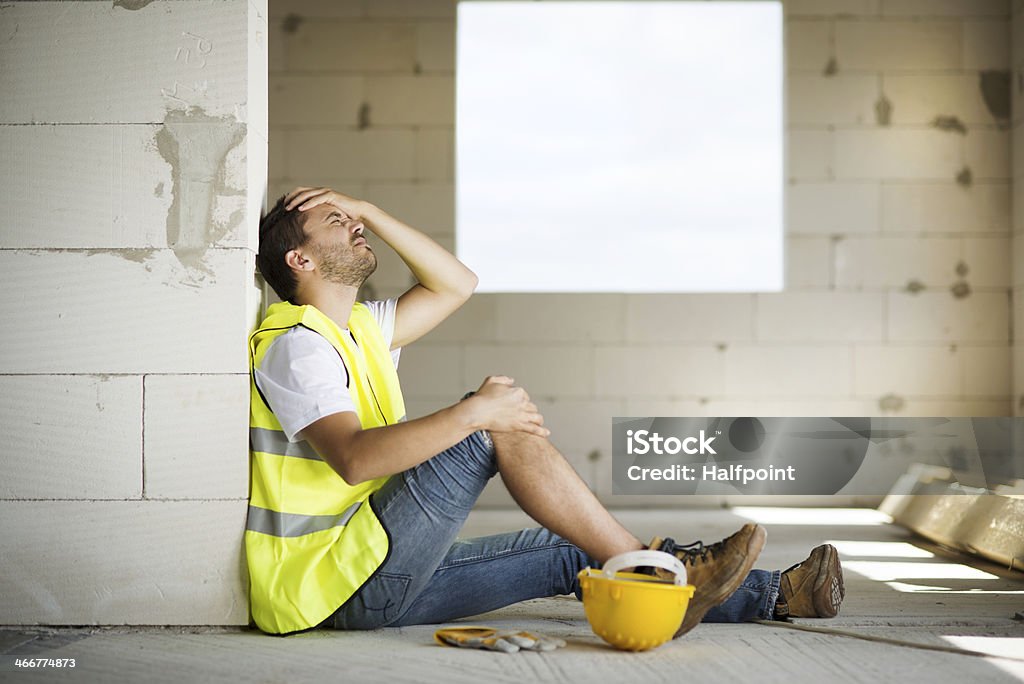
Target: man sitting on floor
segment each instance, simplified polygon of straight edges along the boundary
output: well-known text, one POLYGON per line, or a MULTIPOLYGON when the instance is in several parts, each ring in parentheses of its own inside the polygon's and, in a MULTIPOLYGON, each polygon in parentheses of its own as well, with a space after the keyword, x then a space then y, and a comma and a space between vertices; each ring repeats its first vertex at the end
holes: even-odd
POLYGON ((646 545, 617 523, 547 438, 551 434, 527 392, 509 377, 495 374, 453 405, 421 418, 407 421, 396 369, 402 348, 437 326, 473 295, 477 276, 433 240, 370 204, 325 188, 298 188, 278 201, 260 224, 259 270, 281 299, 250 339, 252 479, 246 538, 253 618, 263 632, 285 634, 317 627, 356 629, 445 622, 529 599, 580 592, 577 573, 626 551, 657 547, 682 559, 696 591, 676 636, 684 634, 703 620, 734 622, 795 616, 834 617, 845 593, 836 549, 824 544, 786 572, 751 569, 766 540, 765 529, 751 523, 719 543, 678 545, 666 537, 646 545), (472 539, 455 539, 484 486, 498 472, 518 505, 543 527, 472 539), (369 229, 401 257, 419 282, 397 299, 356 303, 357 290, 376 268, 377 258, 363 234, 369 229))

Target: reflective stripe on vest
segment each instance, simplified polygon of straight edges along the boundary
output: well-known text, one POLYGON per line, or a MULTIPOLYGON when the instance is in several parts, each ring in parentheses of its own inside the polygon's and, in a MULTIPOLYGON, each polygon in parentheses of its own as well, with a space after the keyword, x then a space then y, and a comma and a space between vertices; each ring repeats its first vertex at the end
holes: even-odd
POLYGON ((290 456, 315 460, 321 460, 321 458, 307 442, 289 442, 283 431, 260 428, 250 427, 250 447, 252 451, 285 456, 290 456))
POLYGON ((283 513, 249 505, 246 530, 249 530, 279 537, 296 537, 326 530, 331 528, 345 525, 363 503, 357 501, 339 515, 303 515, 283 513))
POLYGON ((347 324, 352 338, 314 307, 280 303, 269 307, 266 319, 250 338, 250 409, 251 491, 245 536, 253 619, 264 632, 284 634, 317 626, 343 604, 383 563, 389 548, 388 536, 369 503, 369 496, 386 483, 387 477, 349 486, 305 441, 290 443, 256 386, 254 373, 274 340, 299 324, 323 336, 338 352, 348 371, 356 412, 364 429, 397 423, 405 418, 404 404, 392 358, 380 328, 365 305, 356 303, 347 324))

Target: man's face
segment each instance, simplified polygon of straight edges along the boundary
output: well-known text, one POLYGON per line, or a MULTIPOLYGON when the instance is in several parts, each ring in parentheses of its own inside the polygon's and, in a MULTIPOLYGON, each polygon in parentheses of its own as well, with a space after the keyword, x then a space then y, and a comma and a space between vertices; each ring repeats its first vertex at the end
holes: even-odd
POLYGON ((304 232, 309 236, 308 244, 321 277, 326 281, 359 287, 377 267, 377 258, 363 236, 364 228, 363 223, 350 217, 337 207, 321 204, 305 212, 304 232))

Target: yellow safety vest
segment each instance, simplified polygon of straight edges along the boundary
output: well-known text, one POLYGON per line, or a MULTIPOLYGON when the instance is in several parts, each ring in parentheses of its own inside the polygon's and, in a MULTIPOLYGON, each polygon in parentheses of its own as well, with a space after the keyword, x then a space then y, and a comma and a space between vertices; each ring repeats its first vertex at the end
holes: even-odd
POLYGON ((389 537, 367 499, 387 481, 387 476, 350 487, 305 441, 290 444, 255 383, 255 373, 273 340, 299 324, 328 339, 344 361, 362 429, 394 424, 405 419, 405 409, 397 374, 382 332, 366 305, 355 303, 347 325, 356 345, 334 322, 313 306, 297 306, 286 302, 272 305, 259 329, 249 337, 251 401, 250 420, 251 480, 245 542, 250 578, 251 613, 258 627, 266 633, 283 634, 316 627, 350 598, 379 568, 389 553, 389 537))

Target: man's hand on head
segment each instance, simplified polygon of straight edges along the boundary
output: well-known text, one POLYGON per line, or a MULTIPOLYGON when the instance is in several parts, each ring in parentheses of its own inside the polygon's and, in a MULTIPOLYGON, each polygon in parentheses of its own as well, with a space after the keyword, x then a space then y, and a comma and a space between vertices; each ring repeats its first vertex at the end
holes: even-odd
POLYGON ((323 205, 316 213, 329 215, 334 211, 341 212, 360 224, 399 256, 412 273, 417 282, 397 299, 392 349, 404 346, 422 337, 466 302, 472 294, 479 280, 469 268, 429 236, 397 219, 370 202, 353 198, 328 188, 297 187, 286 195, 284 205, 287 210, 305 211, 323 205))
POLYGON ((286 196, 285 207, 288 211, 296 207, 301 212, 323 204, 328 204, 337 208, 353 219, 364 220, 366 212, 370 205, 369 203, 343 194, 328 188, 297 187, 286 196))

